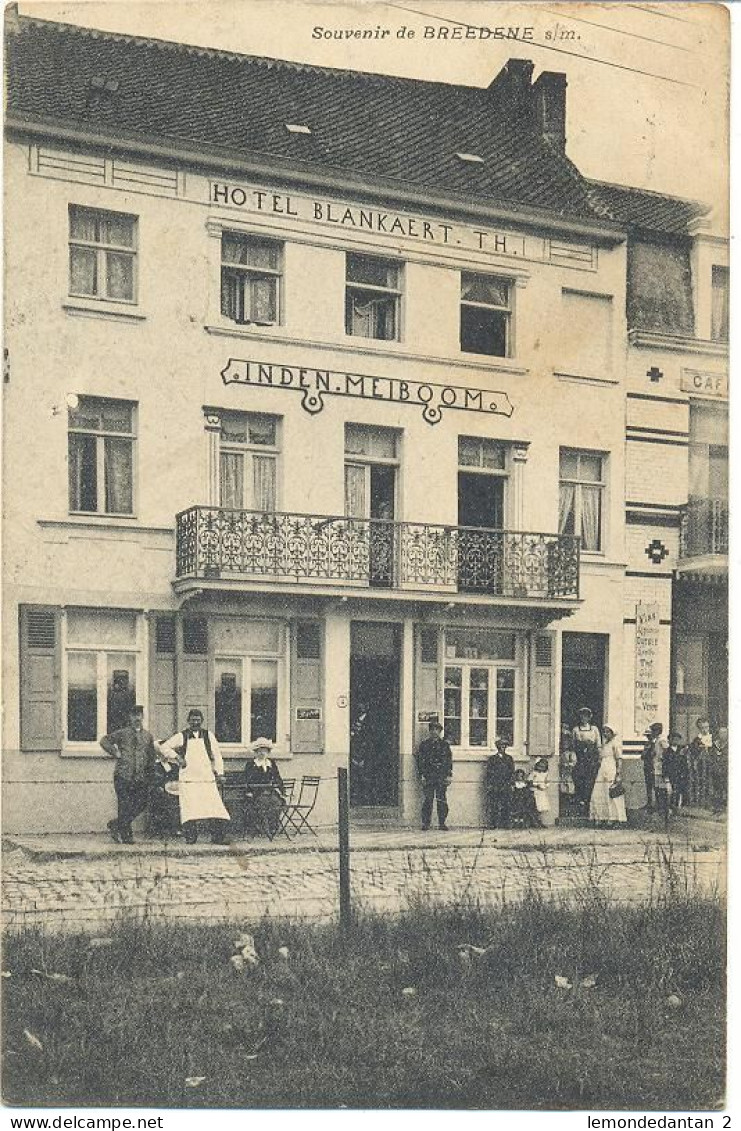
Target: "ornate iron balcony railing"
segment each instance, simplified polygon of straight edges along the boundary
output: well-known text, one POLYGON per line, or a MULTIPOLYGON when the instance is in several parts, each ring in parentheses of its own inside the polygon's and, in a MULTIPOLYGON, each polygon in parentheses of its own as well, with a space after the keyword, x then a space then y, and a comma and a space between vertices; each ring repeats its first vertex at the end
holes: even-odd
POLYGON ((579 586, 579 539, 572 536, 330 516, 262 512, 195 506, 177 515, 177 578, 266 578, 295 583, 321 581, 376 588, 475 593, 514 598, 578 598, 579 586))
POLYGON ((680 558, 692 558, 713 555, 728 555, 729 503, 724 499, 692 499, 683 510, 681 515, 680 538, 680 558))

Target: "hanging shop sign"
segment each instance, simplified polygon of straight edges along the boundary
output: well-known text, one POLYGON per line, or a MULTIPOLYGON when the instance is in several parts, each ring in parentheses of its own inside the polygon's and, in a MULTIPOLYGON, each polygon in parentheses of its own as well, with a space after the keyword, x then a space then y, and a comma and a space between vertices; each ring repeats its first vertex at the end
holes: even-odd
POLYGON ((634 694, 635 732, 641 735, 659 716, 659 692, 658 671, 660 634, 659 603, 637 602, 636 608, 635 651, 635 690, 634 694))
POLYGON ((302 406, 311 416, 323 411, 325 395, 387 402, 421 408, 423 419, 432 426, 441 420, 444 409, 460 410, 483 414, 494 414, 510 417, 515 410, 506 393, 497 391, 335 371, 265 363, 231 358, 221 373, 224 384, 240 384, 289 390, 302 393, 302 406))

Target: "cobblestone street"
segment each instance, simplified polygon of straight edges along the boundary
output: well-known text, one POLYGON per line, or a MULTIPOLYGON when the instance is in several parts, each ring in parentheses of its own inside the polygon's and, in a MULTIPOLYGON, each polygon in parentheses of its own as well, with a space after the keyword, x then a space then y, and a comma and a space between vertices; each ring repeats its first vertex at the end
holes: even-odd
MULTIPOLYGON (((251 920, 265 916, 329 919, 338 911, 338 860, 335 830, 325 830, 318 839, 306 837, 290 842, 238 842, 226 847, 145 841, 132 848, 114 845, 101 836, 18 837, 6 842, 3 865, 3 920, 6 930, 36 924, 51 929, 101 928, 121 914, 145 915, 154 920, 251 920)), ((679 821, 669 832, 656 828, 613 830, 565 829, 495 831, 467 830, 435 835, 414 830, 358 831, 351 836, 352 903, 356 909, 391 911, 403 909, 416 901, 445 902, 472 900, 487 905, 518 898, 532 890, 577 898, 595 887, 607 897, 628 903, 678 890, 725 891, 725 825, 709 819, 679 821)))

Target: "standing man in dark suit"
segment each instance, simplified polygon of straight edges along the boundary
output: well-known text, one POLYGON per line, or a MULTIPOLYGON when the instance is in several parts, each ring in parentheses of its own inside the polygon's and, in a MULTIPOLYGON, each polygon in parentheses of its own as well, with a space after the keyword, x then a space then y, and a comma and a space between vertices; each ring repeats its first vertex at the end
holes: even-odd
POLYGON ((133 844, 132 821, 147 808, 150 790, 154 782, 154 771, 158 755, 152 735, 143 728, 143 707, 136 705, 130 709, 128 725, 113 731, 100 739, 100 745, 106 753, 115 758, 114 784, 118 805, 118 817, 108 822, 108 829, 113 840, 119 843, 133 844))
POLYGON ((437 811, 439 827, 442 831, 447 831, 446 821, 449 810, 445 793, 452 777, 452 750, 442 734, 443 726, 435 719, 429 723, 429 736, 420 744, 416 757, 417 767, 423 789, 422 820, 422 829, 426 830, 430 828, 433 800, 437 798, 437 811))
POLYGON ((492 828, 509 828, 511 819, 511 805, 515 774, 514 759, 507 752, 508 743, 505 738, 497 736, 495 743, 495 752, 489 758, 487 762, 485 780, 488 826, 492 828))

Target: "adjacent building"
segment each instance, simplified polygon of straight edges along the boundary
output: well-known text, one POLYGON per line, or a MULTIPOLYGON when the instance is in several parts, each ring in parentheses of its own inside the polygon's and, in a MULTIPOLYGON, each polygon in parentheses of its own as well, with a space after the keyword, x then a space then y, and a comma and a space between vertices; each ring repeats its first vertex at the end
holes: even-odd
POLYGON ((441 718, 454 752, 454 823, 481 823, 483 766, 498 733, 524 768, 539 754, 552 758, 555 807, 560 731, 584 702, 634 750, 645 708, 677 719, 696 693, 696 654, 703 649, 704 709, 723 715, 722 686, 712 674, 725 626, 718 545, 698 539, 698 514, 721 515, 725 348, 717 321, 726 263, 697 206, 590 182, 565 155, 566 77, 513 58, 485 89, 310 67, 21 18, 7 17, 5 491, 5 823, 9 831, 103 829, 111 807, 110 766, 97 743, 139 701, 153 733, 166 738, 198 705, 235 770, 255 737, 269 736, 286 775, 321 774, 319 820, 336 818, 336 767, 351 764, 351 804, 356 817, 416 822, 420 797, 412 755, 431 718, 441 718), (666 303, 642 304, 658 274, 667 283, 666 303), (696 587, 711 595, 715 619, 697 617, 696 587))

